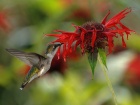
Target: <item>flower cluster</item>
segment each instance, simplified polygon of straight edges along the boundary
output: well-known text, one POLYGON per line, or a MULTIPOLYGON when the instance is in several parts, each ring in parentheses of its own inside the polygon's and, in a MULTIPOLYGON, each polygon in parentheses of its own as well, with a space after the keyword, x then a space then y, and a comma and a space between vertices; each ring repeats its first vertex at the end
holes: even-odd
POLYGON ((131 12, 131 8, 127 8, 125 9, 113 17, 109 20, 107 22, 107 19, 110 13, 110 10, 108 13, 104 18, 101 23, 91 22, 89 22, 85 23, 81 26, 72 25, 75 27, 75 31, 73 32, 67 32, 59 30, 55 30, 61 34, 47 34, 47 36, 52 36, 58 38, 52 43, 58 42, 63 43, 63 56, 65 59, 67 55, 73 51, 80 45, 82 52, 82 53, 89 52, 93 52, 99 48, 106 49, 104 48, 108 47, 108 52, 111 53, 114 46, 114 43, 113 38, 116 37, 117 39, 119 35, 122 39, 122 46, 125 47, 126 47, 126 44, 124 40, 124 35, 126 35, 128 40, 129 33, 134 31, 130 29, 124 25, 121 21, 127 14, 131 12))

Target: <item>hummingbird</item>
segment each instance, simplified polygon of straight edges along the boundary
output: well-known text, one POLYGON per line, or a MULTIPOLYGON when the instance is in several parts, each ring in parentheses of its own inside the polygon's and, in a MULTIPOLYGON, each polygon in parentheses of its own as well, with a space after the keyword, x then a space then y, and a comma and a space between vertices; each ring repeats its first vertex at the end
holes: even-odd
POLYGON ((5 50, 9 52, 9 53, 25 63, 31 67, 31 68, 25 77, 23 82, 20 88, 21 90, 29 83, 36 78, 37 78, 45 74, 50 68, 52 60, 58 49, 62 44, 56 44, 52 43, 54 44, 49 44, 47 47, 45 54, 45 56, 40 55, 36 53, 28 53, 14 49, 7 49, 5 50))

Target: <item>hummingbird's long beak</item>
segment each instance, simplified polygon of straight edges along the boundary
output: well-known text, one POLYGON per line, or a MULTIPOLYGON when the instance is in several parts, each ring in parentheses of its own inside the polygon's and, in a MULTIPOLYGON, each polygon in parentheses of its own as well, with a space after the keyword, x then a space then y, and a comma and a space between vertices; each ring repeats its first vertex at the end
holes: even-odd
POLYGON ((61 44, 56 44, 56 47, 60 46, 65 43, 59 43, 61 44))

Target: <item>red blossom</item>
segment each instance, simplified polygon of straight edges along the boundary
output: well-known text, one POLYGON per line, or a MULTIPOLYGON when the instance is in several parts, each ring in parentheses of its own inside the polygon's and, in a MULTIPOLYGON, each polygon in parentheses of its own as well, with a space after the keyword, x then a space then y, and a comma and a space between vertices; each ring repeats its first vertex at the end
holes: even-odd
POLYGON ((126 8, 126 9, 122 11, 113 17, 111 19, 107 21, 107 19, 110 13, 110 10, 108 13, 104 18, 101 23, 91 22, 87 22, 80 26, 72 25, 75 27, 75 31, 73 32, 69 32, 58 30, 55 31, 61 33, 59 34, 48 34, 45 36, 52 36, 58 38, 52 43, 58 42, 63 43, 63 56, 65 59, 67 55, 73 51, 80 45, 82 52, 83 53, 88 52, 92 52, 98 49, 99 48, 103 48, 104 50, 107 45, 108 49, 108 52, 111 53, 114 46, 113 38, 116 37, 116 39, 119 35, 122 39, 122 46, 125 47, 126 47, 126 45, 124 39, 124 35, 126 34, 128 40, 128 34, 129 36, 130 32, 134 32, 134 31, 125 26, 121 21, 127 14, 131 12, 131 8, 126 8))
POLYGON ((59 50, 56 55, 54 57, 52 61, 51 66, 48 72, 47 73, 57 72, 63 74, 64 74, 67 67, 67 63, 65 61, 64 63, 63 57, 60 56, 63 56, 59 54, 60 52, 59 50), (59 58, 58 59, 58 57, 59 57, 59 58))
POLYGON ((134 58, 128 63, 128 67, 126 68, 125 77, 124 75, 124 80, 125 84, 130 86, 135 89, 138 89, 139 91, 140 85, 140 54, 136 54, 134 58))
POLYGON ((7 19, 6 11, 0 11, 0 28, 1 28, 5 31, 9 31, 11 27, 7 19))

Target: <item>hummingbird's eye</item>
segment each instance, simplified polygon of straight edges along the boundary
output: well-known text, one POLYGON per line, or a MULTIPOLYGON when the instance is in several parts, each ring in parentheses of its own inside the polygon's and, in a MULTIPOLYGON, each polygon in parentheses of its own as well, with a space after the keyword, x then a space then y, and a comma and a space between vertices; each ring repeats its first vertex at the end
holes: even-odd
POLYGON ((57 46, 55 44, 53 47, 54 51, 55 50, 57 46))

